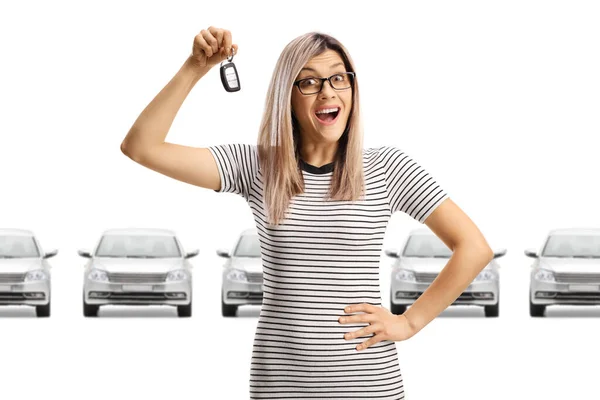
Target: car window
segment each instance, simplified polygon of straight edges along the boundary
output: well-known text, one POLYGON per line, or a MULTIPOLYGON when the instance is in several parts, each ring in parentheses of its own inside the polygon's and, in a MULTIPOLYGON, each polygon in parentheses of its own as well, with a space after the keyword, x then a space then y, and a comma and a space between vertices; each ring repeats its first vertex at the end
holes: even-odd
POLYGON ((40 253, 33 237, 21 235, 0 235, 0 258, 10 258, 33 257, 39 257, 40 253))
POLYGON ((260 243, 258 239, 258 235, 243 235, 238 242, 236 248, 235 246, 234 255, 236 257, 261 257, 260 247, 260 243))
POLYGON ((110 235, 104 235, 101 239, 95 255, 98 257, 125 257, 154 258, 177 257, 181 257, 181 251, 174 236, 166 235, 130 235, 112 234, 110 235))
POLYGON ((576 234, 570 235, 563 234, 559 235, 553 235, 549 236, 542 251, 542 256, 549 257, 579 257, 600 258, 600 236, 592 234, 576 234))
POLYGON ((452 251, 448 248, 446 244, 440 240, 436 235, 411 235, 407 241, 402 255, 406 257, 433 257, 448 258, 452 255, 452 251))

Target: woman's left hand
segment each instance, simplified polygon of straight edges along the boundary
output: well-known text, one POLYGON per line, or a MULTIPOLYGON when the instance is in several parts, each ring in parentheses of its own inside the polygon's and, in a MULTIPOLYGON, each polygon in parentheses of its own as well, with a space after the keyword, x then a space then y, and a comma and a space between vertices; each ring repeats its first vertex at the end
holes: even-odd
POLYGON ((357 346, 357 350, 362 350, 383 340, 389 340, 398 341, 405 340, 413 336, 416 332, 404 315, 397 315, 392 313, 386 308, 365 303, 348 305, 344 310, 346 313, 350 313, 362 311, 366 313, 349 316, 343 316, 338 319, 340 323, 354 323, 367 322, 371 324, 356 331, 346 333, 344 337, 346 340, 371 334, 375 335, 357 346))

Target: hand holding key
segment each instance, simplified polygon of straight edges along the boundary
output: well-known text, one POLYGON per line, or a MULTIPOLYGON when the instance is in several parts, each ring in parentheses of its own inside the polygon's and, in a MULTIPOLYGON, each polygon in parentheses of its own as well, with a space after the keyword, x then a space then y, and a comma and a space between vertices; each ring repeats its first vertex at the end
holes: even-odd
POLYGON ((225 60, 230 56, 237 54, 238 48, 237 44, 232 44, 231 32, 227 30, 210 26, 209 28, 200 32, 194 39, 191 58, 201 67, 211 67, 225 60))

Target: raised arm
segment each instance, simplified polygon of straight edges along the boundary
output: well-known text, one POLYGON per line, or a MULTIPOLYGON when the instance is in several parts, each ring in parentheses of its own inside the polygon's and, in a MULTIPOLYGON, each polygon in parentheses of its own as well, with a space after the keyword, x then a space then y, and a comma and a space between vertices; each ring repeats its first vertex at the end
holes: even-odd
POLYGON ((220 190, 220 178, 215 160, 208 148, 187 146, 166 142, 166 137, 176 115, 184 101, 196 83, 215 65, 226 59, 232 52, 237 53, 237 45, 232 44, 231 33, 223 29, 210 27, 206 30, 202 30, 194 39, 192 54, 186 60, 178 72, 147 106, 138 117, 121 144, 121 151, 135 162, 162 174, 187 183, 214 190, 220 190))

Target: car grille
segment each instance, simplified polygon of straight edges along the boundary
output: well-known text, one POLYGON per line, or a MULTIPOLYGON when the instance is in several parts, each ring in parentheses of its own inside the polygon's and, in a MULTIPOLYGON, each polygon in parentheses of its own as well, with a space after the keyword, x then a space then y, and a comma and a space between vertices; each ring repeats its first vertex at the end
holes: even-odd
POLYGON ((417 282, 430 283, 432 283, 438 275, 438 273, 430 273, 416 272, 415 275, 417 282))
POLYGON ((165 273, 123 273, 109 272, 108 275, 109 281, 112 283, 161 283, 165 281, 167 274, 165 273))
MULTIPOLYGON (((114 301, 131 301, 142 302, 146 301, 169 300, 174 300, 171 298, 166 296, 165 293, 157 292, 112 292, 109 297, 104 297, 114 301)), ((186 300, 188 296, 182 298, 178 298, 175 300, 186 300)))
POLYGON ((247 274, 248 282, 253 283, 261 283, 263 280, 263 276, 262 272, 252 273, 248 272, 247 274))
POLYGON ((580 283, 584 284, 591 283, 596 283, 600 284, 600 274, 596 273, 554 273, 555 280, 560 283, 580 283))
POLYGON ((596 292, 557 292, 556 296, 549 299, 555 300, 570 301, 576 302, 577 301, 600 301, 600 293, 596 292))
POLYGON ((0 304, 11 304, 11 302, 21 302, 27 300, 45 300, 45 295, 42 297, 38 297, 34 299, 25 296, 25 294, 21 292, 0 292, 0 304))
POLYGON ((25 273, 0 273, 0 283, 13 283, 22 282, 24 281, 25 273))

